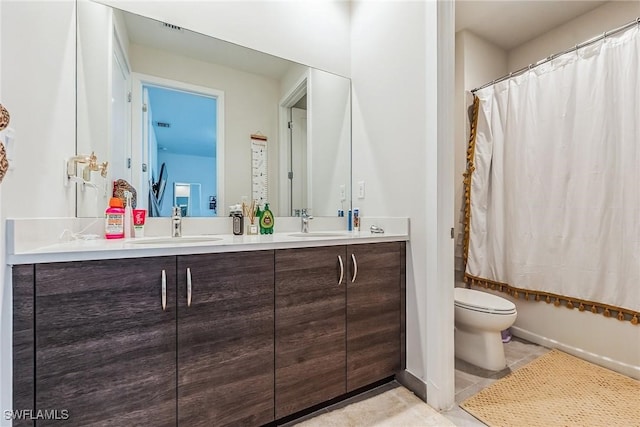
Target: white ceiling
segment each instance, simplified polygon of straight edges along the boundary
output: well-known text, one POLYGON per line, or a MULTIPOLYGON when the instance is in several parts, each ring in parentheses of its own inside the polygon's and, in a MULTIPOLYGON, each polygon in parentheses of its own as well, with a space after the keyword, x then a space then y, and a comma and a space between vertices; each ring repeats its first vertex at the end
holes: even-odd
POLYGON ((601 6, 605 1, 563 0, 559 1, 541 0, 508 0, 498 1, 476 0, 455 0, 456 32, 465 29, 470 31, 501 48, 508 51, 570 20, 601 6))

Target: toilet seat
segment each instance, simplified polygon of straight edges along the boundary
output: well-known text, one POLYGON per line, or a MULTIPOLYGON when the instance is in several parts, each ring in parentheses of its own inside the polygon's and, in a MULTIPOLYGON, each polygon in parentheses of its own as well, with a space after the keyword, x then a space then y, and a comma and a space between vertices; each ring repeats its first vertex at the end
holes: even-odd
POLYGON ((486 313, 500 315, 510 315, 516 313, 516 305, 505 299, 495 295, 480 291, 464 288, 454 288, 454 305, 460 308, 486 313))

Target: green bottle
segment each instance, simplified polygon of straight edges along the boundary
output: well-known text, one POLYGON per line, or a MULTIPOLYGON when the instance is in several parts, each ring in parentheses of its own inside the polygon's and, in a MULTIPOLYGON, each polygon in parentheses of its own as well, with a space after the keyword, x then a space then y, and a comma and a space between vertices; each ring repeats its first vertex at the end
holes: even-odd
POLYGON ((265 203, 264 209, 261 213, 259 222, 260 226, 260 234, 273 234, 274 220, 273 214, 269 208, 269 204, 265 203))

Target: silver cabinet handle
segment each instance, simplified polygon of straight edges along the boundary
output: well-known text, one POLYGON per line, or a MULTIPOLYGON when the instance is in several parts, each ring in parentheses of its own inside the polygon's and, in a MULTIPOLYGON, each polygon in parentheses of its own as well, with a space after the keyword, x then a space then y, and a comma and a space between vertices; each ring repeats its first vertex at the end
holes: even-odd
POLYGON ((340 255, 337 255, 340 266, 340 276, 339 280, 338 285, 341 285, 343 280, 344 274, 344 266, 343 261, 340 255))
POLYGON ((354 271, 353 276, 351 282, 354 283, 356 279, 358 271, 357 261, 356 260, 355 254, 352 253, 351 256, 353 263, 354 267, 354 271))
POLYGON ((190 267, 186 269, 187 291, 187 307, 191 307, 192 293, 192 283, 190 267))
POLYGON ((166 282, 166 272, 163 268, 162 272, 162 276, 161 285, 162 291, 161 295, 162 303, 162 307, 163 311, 166 310, 167 297, 166 290, 167 283, 166 282))

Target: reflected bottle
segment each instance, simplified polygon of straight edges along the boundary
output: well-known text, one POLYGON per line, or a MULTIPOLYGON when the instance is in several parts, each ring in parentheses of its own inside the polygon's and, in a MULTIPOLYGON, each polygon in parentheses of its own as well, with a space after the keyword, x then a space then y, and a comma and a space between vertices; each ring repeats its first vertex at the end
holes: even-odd
POLYGON ((260 234, 273 234, 274 218, 268 203, 265 203, 265 207, 261 214, 259 223, 260 225, 260 234))
POLYGON ((234 236, 235 235, 242 235, 244 232, 244 218, 241 212, 234 212, 231 214, 233 222, 232 228, 234 236))

